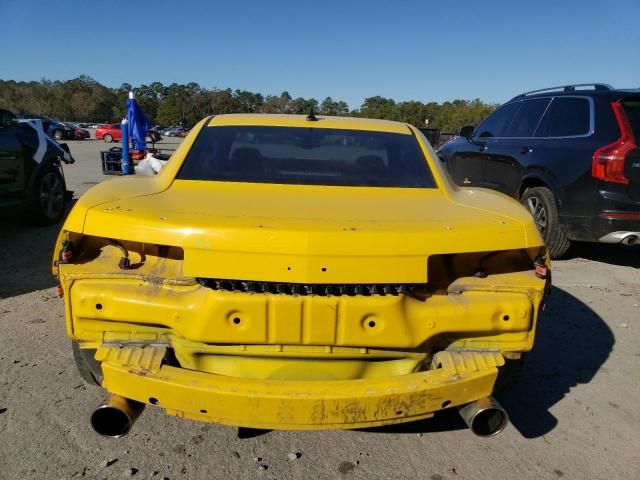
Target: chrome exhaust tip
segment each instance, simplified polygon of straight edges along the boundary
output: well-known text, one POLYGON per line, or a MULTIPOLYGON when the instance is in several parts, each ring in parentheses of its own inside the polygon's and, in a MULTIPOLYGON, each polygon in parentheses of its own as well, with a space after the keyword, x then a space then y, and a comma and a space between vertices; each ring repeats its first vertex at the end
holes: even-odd
POLYGON ((118 438, 128 434, 133 425, 144 409, 145 404, 116 395, 111 395, 106 401, 95 409, 90 418, 91 425, 95 432, 103 436, 114 438, 118 438))
POLYGON ((500 433, 505 429, 509 422, 508 414, 500 404, 492 397, 486 397, 462 406, 458 407, 459 414, 473 433, 482 437, 489 437, 494 436, 500 433))

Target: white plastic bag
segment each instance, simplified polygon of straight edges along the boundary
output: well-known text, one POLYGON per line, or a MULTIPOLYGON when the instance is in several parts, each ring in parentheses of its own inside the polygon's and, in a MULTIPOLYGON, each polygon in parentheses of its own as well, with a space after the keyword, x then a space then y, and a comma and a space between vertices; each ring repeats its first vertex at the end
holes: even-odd
POLYGON ((154 171, 155 173, 159 173, 160 171, 164 166, 167 162, 166 160, 162 160, 158 159, 152 155, 148 155, 147 158, 151 167, 154 171))
POLYGON ((152 167, 150 163, 148 158, 146 158, 142 160, 134 167, 135 173, 137 175, 146 175, 150 176, 156 174, 155 170, 152 167))
POLYGON ((140 161, 135 167, 135 173, 141 175, 154 175, 160 172, 160 171, 168 161, 158 159, 149 153, 146 158, 140 161))

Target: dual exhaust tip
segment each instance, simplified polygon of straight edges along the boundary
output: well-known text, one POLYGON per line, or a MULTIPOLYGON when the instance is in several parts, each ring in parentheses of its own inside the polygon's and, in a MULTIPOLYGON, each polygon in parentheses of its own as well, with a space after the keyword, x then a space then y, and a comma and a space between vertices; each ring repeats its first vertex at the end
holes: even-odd
MULTIPOLYGON (((145 404, 116 395, 112 395, 92 413, 90 421, 94 431, 103 436, 114 438, 118 438, 128 434, 135 422, 144 409, 145 404)), ((489 437, 497 435, 505 429, 509 422, 508 415, 502 406, 492 397, 486 397, 457 408, 459 414, 473 433, 482 437, 489 437)))

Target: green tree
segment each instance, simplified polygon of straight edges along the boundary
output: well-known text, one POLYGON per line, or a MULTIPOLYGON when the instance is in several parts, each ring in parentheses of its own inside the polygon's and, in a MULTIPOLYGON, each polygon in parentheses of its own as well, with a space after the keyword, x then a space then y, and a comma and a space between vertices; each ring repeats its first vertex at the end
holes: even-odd
POLYGON ((121 120, 124 115, 129 91, 134 91, 138 101, 152 121, 160 123, 192 125, 209 114, 238 113, 286 113, 307 114, 312 110, 327 115, 349 115, 394 120, 410 123, 418 127, 424 127, 427 118, 429 128, 439 128, 444 131, 455 131, 465 125, 477 124, 495 109, 497 105, 485 103, 478 99, 469 100, 457 99, 440 104, 434 102, 424 103, 414 100, 398 102, 390 98, 375 96, 366 98, 360 108, 350 112, 346 102, 327 97, 319 103, 316 99, 299 97, 293 99, 286 89, 278 96, 272 95, 264 96, 259 93, 236 89, 207 89, 196 83, 163 85, 160 81, 134 87, 126 82, 116 88, 108 88, 85 74, 76 78, 65 81, 52 81, 43 78, 39 81, 19 82, 8 80, 0 80, 0 108, 6 108, 18 114, 42 114, 61 120, 94 121, 103 123, 121 120))
POLYGON ((348 106, 345 102, 341 101, 335 101, 330 97, 326 97, 320 105, 320 112, 324 115, 338 116, 339 115, 347 115, 349 112, 348 106))

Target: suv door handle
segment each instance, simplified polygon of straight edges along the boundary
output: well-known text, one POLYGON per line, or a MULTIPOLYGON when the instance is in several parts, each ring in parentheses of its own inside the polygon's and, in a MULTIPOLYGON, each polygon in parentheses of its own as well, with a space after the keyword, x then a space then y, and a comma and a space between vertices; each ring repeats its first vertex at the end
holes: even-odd
POLYGON ((531 147, 527 146, 522 146, 520 149, 520 153, 523 154, 533 153, 533 149, 531 147))

